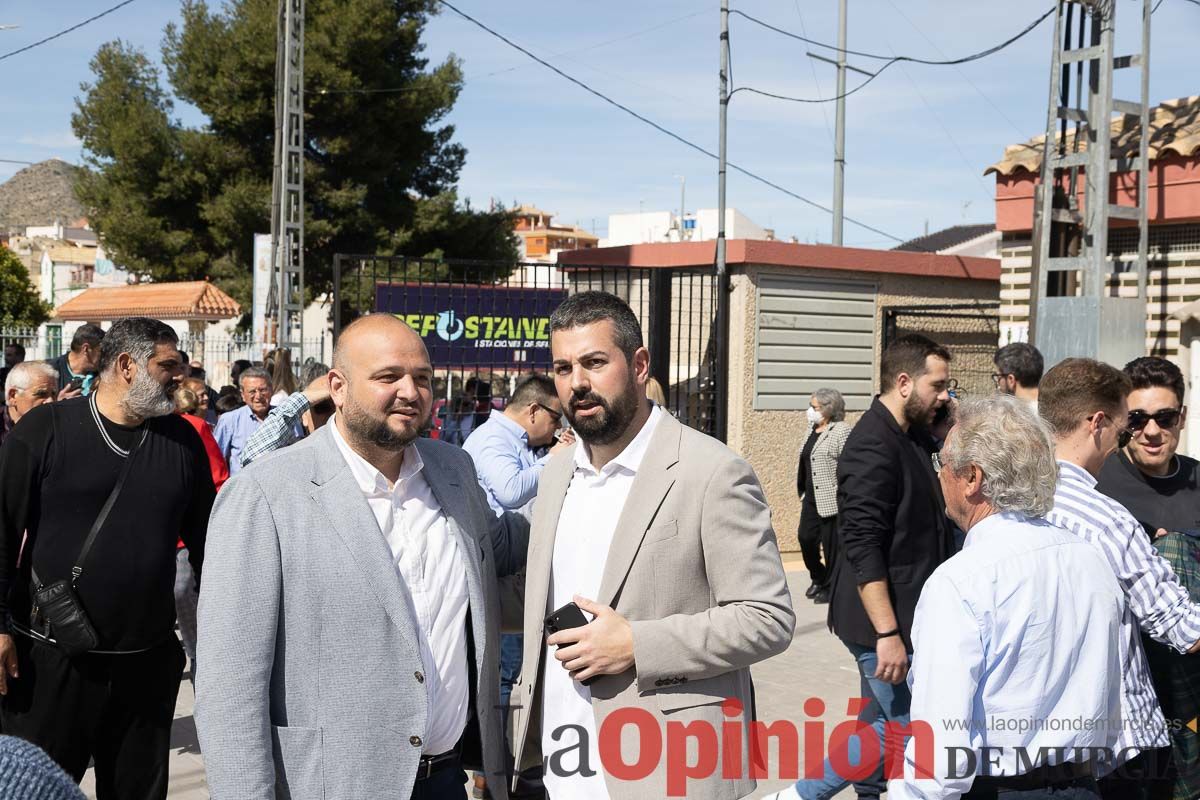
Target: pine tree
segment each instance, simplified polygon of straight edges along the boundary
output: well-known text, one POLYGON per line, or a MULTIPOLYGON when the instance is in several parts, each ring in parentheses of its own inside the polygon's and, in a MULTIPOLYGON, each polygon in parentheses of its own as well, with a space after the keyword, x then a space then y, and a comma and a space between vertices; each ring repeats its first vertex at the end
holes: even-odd
MULTIPOLYGON (((254 233, 269 231, 274 124, 276 0, 232 0, 215 11, 199 0, 184 0, 181 25, 166 27, 162 57, 171 92, 163 90, 161 73, 144 54, 120 41, 103 44, 92 61, 94 81, 84 85, 72 120, 89 168, 76 186, 91 221, 118 262, 143 277, 161 281, 211 278, 248 307, 254 233), (195 105, 208 119, 203 127, 186 127, 174 115, 174 98, 195 105)), ((315 293, 331 290, 333 254, 340 252, 516 260, 510 215, 503 210, 480 212, 459 201, 454 188, 467 151, 453 140, 454 127, 443 122, 462 88, 461 64, 454 55, 432 69, 422 54, 421 34, 436 0, 307 0, 305 35, 306 283, 315 293)))
POLYGON ((18 256, 0 243, 0 327, 34 328, 47 321, 52 313, 52 308, 42 300, 35 288, 31 283, 27 269, 18 256))

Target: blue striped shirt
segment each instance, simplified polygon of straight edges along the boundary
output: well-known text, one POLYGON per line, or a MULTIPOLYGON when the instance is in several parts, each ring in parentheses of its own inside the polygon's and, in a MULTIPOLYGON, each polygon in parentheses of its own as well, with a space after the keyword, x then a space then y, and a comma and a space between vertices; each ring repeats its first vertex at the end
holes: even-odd
POLYGON ((1123 506, 1096 490, 1096 479, 1076 464, 1058 461, 1060 474, 1056 490, 1054 508, 1045 519, 1090 542, 1104 557, 1114 572, 1127 600, 1127 610, 1121 628, 1123 676, 1122 687, 1122 711, 1125 723, 1118 747, 1148 749, 1168 746, 1169 741, 1138 630, 1139 626, 1149 636, 1185 654, 1200 638, 1200 606, 1193 604, 1168 563, 1154 548, 1141 526, 1123 506))

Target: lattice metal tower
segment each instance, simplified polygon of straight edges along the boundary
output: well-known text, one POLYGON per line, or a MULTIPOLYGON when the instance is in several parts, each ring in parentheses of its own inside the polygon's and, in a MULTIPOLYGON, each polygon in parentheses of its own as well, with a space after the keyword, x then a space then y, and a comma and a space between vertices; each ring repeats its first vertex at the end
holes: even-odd
MULTIPOLYGON (((1045 356, 1047 367, 1069 356, 1091 356, 1119 366, 1144 354, 1148 241, 1147 198, 1151 0, 1142 0, 1141 53, 1118 57, 1113 56, 1116 0, 1058 0, 1055 28, 1048 115, 1037 206, 1031 286, 1031 338, 1045 356), (1108 239, 1110 219, 1135 221, 1138 226, 1137 297, 1120 297, 1110 278, 1123 267, 1115 259, 1109 262, 1108 239), (1140 103, 1113 99, 1113 69, 1140 68, 1140 103), (1113 204, 1110 191, 1116 175, 1132 175, 1136 180, 1136 207, 1113 204), (1112 152, 1113 113, 1123 116, 1120 128, 1127 131, 1128 118, 1137 118, 1136 145, 1112 152), (1084 184, 1082 208, 1079 201, 1081 170, 1084 184)), ((1118 197, 1123 190, 1118 179, 1118 197)))
POLYGON ((303 361, 304 259, 304 150, 303 87, 304 0, 279 0, 276 72, 275 144, 271 226, 273 278, 267 308, 267 316, 275 333, 274 344, 291 349, 294 364, 303 361))

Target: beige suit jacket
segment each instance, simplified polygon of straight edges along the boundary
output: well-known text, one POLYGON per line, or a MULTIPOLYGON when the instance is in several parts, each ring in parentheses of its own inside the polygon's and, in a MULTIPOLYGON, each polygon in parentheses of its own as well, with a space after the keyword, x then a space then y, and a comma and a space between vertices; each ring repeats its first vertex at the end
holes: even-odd
MULTIPOLYGON (((604 771, 613 800, 660 800, 668 795, 665 722, 706 723, 720 736, 723 723, 750 720, 752 707, 750 665, 786 650, 791 640, 795 619, 767 503, 752 468, 723 444, 664 416, 657 425, 620 517, 602 575, 599 601, 612 607, 632 624, 636 665, 622 674, 600 677, 590 685, 597 732, 612 712, 623 707, 649 710, 663 735, 662 753, 652 773, 638 781, 621 780, 604 771), (720 703, 734 697, 746 711, 742 718, 725 716, 720 703)), ((555 539, 565 495, 574 473, 574 448, 551 459, 542 475, 534 511, 524 585, 524 670, 512 692, 514 747, 517 763, 524 767, 542 761, 541 743, 540 679, 545 669, 562 669, 552 657, 547 664, 544 627, 555 539)), ((687 798, 730 800, 750 794, 756 783, 749 776, 746 724, 740 724, 741 778, 722 779, 719 764, 712 778, 687 782, 687 798)), ((625 726, 621 740, 625 764, 639 762, 636 727, 625 726)))

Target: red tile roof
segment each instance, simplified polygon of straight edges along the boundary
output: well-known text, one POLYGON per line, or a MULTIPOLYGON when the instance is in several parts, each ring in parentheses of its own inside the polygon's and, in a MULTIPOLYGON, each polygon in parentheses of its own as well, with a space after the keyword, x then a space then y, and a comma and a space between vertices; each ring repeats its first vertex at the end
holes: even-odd
POLYGON ((172 283, 152 283, 106 288, 90 288, 64 303, 55 310, 54 318, 62 320, 111 320, 132 316, 147 316, 160 319, 221 320, 239 316, 241 312, 239 304, 214 285, 204 281, 172 283))
MULTIPOLYGON (((893 250, 882 251, 869 249, 755 240, 728 240, 727 245, 727 264, 732 265, 759 265, 841 270, 977 280, 1000 280, 1000 261, 996 259, 893 250)), ((558 263, 560 268, 614 267, 621 266, 645 268, 679 268, 712 266, 715 262, 715 241, 642 244, 560 252, 558 263)))

